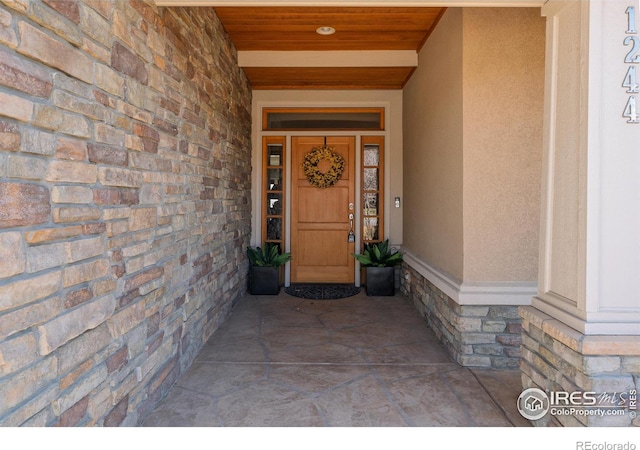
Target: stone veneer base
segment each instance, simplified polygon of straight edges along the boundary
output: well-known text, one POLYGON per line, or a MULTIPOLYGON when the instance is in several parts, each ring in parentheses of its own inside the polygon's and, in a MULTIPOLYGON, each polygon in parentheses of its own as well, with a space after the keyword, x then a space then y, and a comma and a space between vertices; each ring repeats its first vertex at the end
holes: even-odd
POLYGON ((521 323, 518 313, 518 307, 509 305, 460 305, 448 296, 422 275, 404 262, 400 279, 401 292, 409 297, 453 358, 461 365, 471 367, 481 367, 501 369, 517 369, 519 364, 521 337, 521 323))
MULTIPOLYGON (((522 357, 520 365, 524 388, 536 387, 547 392, 557 391, 578 392, 591 391, 597 394, 618 394, 640 389, 640 336, 587 336, 531 306, 521 306, 518 313, 522 319, 523 334, 522 357)), ((547 415, 533 424, 540 426, 552 425, 556 422, 563 426, 640 426, 640 419, 628 412, 620 416, 547 415)))

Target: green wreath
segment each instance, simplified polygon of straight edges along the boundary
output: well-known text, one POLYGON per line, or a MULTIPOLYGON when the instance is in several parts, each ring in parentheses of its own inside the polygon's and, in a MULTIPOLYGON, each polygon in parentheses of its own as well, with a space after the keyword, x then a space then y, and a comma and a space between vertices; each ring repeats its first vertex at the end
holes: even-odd
POLYGON ((341 178, 344 168, 345 162, 342 156, 333 152, 333 148, 325 147, 318 147, 312 149, 304 158, 303 165, 304 173, 311 185, 320 188, 326 188, 334 185, 341 178), (318 167, 319 162, 326 159, 330 164, 329 169, 323 173, 318 167))

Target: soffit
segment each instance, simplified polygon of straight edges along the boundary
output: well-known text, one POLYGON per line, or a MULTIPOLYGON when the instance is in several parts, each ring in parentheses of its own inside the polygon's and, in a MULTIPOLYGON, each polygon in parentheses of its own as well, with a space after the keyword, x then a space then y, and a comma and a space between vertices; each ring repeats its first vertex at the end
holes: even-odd
POLYGON ((417 57, 402 60, 397 54, 417 53, 435 27, 446 8, 436 7, 265 7, 246 6, 231 7, 215 7, 216 12, 237 50, 241 63, 254 89, 401 89, 412 74, 417 64, 417 57), (327 36, 317 34, 316 29, 322 26, 335 27, 335 34, 327 36), (360 52, 368 57, 350 57, 354 52, 360 52), (340 52, 354 64, 345 64, 340 52), (298 58, 287 57, 292 52, 297 52, 298 58), (391 66, 388 61, 401 61, 391 66))

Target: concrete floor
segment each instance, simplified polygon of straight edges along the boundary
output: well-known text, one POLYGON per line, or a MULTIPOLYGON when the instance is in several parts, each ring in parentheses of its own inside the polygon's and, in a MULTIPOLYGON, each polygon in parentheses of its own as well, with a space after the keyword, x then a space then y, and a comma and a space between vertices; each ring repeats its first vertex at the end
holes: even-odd
POLYGON ((341 300, 307 300, 290 296, 282 292, 277 296, 247 296, 238 303, 229 318, 207 343, 192 366, 177 382, 169 394, 143 422, 146 427, 426 427, 436 426, 459 427, 523 427, 531 425, 516 410, 516 400, 521 391, 519 372, 464 368, 453 362, 410 302, 404 296, 369 298, 363 293, 341 300))

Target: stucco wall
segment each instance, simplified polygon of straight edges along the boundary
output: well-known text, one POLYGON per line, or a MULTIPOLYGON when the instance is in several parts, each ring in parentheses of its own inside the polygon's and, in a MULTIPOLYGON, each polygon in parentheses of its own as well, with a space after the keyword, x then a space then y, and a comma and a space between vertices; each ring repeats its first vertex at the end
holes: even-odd
POLYGON ((464 281, 533 281, 537 279, 540 212, 540 198, 545 52, 545 22, 538 9, 514 8, 465 8, 463 18, 464 163, 464 281))
POLYGON ((535 281, 537 277, 544 70, 544 21, 538 9, 508 8, 449 8, 420 54, 420 66, 404 90, 404 115, 405 247, 423 262, 464 282, 504 282, 535 281))
POLYGON ((463 15, 461 9, 449 9, 419 54, 419 66, 403 90, 404 194, 404 246, 421 259, 459 279, 463 277, 463 88, 462 80, 463 44, 462 25, 463 15))
POLYGON ((247 263, 244 253, 250 235, 250 88, 242 71, 236 66, 234 50, 211 9, 163 9, 137 1, 15 2, 0 4, 0 426, 135 425, 168 390, 230 310, 233 302, 245 291, 247 263))

